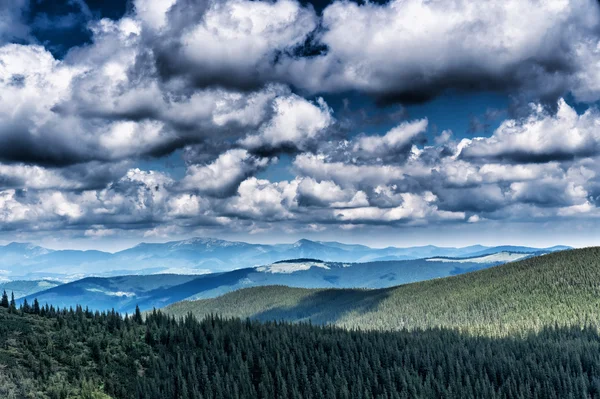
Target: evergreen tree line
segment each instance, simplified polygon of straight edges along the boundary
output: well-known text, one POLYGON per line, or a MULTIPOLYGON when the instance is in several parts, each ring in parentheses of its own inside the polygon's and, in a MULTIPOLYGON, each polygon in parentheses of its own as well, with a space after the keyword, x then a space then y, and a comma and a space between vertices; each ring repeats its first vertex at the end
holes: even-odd
POLYGON ((466 335, 451 329, 431 329, 393 332, 346 330, 334 327, 229 319, 212 315, 200 321, 190 315, 178 319, 155 310, 144 317, 137 309, 134 315, 121 315, 115 312, 92 312, 86 309, 56 309, 52 306, 24 303, 18 309, 4 294, 0 303, 0 398, 87 398, 176 399, 283 398, 298 399, 341 398, 600 398, 600 337, 596 328, 583 326, 567 328, 555 326, 527 336, 498 338, 466 335))

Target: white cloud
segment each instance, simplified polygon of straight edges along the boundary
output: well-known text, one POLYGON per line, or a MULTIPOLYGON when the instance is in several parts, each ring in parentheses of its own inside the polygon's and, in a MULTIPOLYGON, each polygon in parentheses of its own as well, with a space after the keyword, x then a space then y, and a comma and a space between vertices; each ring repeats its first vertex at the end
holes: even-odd
POLYGON ((9 186, 27 187, 33 189, 75 189, 84 187, 84 182, 68 179, 55 170, 51 170, 44 167, 19 164, 12 164, 10 165, 0 164, 0 187, 4 185, 9 186))
POLYGON ((363 186, 372 187, 397 183, 402 182, 406 177, 409 172, 415 176, 430 175, 430 168, 424 165, 414 165, 414 168, 405 166, 391 165, 387 164, 379 165, 360 165, 336 161, 332 162, 328 161, 326 156, 321 154, 317 155, 311 154, 300 154, 295 159, 293 163, 294 167, 299 174, 305 176, 310 176, 318 180, 331 180, 342 187, 355 186, 363 186))
POLYGON ((594 155, 600 153, 600 115, 597 109, 590 108, 580 115, 562 99, 558 102, 558 110, 555 115, 549 114, 540 106, 534 106, 532 114, 523 120, 506 120, 496 129, 491 137, 487 138, 464 139, 460 145, 461 149, 460 156, 469 159, 504 159, 523 162, 557 160, 594 155))
POLYGON ((543 2, 515 0, 491 3, 456 0, 448 1, 394 0, 383 4, 336 1, 323 10, 322 31, 318 40, 328 48, 325 55, 303 59, 291 58, 280 65, 280 71, 297 85, 315 92, 347 90, 359 90, 411 101, 419 101, 438 94, 447 88, 471 88, 530 91, 543 96, 569 88, 586 100, 597 99, 600 94, 597 90, 585 92, 584 83, 589 75, 578 77, 572 71, 587 71, 592 59, 594 65, 598 60, 596 28, 600 22, 600 12, 594 0, 556 0, 543 2))
MULTIPOLYGON (((163 76, 169 80, 182 78, 193 85, 204 87, 218 85, 232 87, 250 87, 274 81, 272 64, 277 56, 303 43, 310 32, 314 30, 318 22, 316 15, 311 7, 302 7, 299 2, 292 0, 281 0, 273 2, 240 0, 228 0, 226 1, 209 1, 193 5, 180 1, 172 5, 168 27, 153 37, 156 55, 164 65, 163 76)), ((163 26, 163 15, 151 17, 153 26, 163 26)), ((149 18, 144 14, 145 21, 149 18)))
POLYGON ((367 195, 362 191, 357 191, 350 189, 343 189, 331 181, 324 181, 318 182, 310 177, 301 179, 298 185, 298 190, 299 202, 304 203, 309 206, 314 205, 339 208, 369 206, 367 195))
POLYGON ((279 220, 292 219, 295 217, 291 210, 297 207, 296 197, 298 182, 295 180, 290 182, 284 181, 276 183, 251 177, 241 183, 238 189, 238 195, 231 198, 226 204, 226 210, 228 214, 246 218, 251 218, 261 220, 279 220))
POLYGON ((182 182, 182 186, 186 189, 197 190, 203 193, 219 196, 226 196, 235 191, 238 185, 249 176, 268 165, 270 159, 256 157, 242 149, 233 149, 222 154, 213 162, 206 165, 193 165, 189 167, 186 175, 182 182))
POLYGON ((281 0, 272 3, 268 2, 240 0, 230 0, 223 2, 212 2, 201 23, 186 32, 181 39, 183 53, 198 66, 202 65, 208 69, 230 67, 235 70, 240 69, 242 73, 247 73, 248 67, 254 67, 267 56, 275 51, 290 47, 301 42, 304 38, 315 26, 314 15, 306 9, 301 8, 297 1, 281 0))
POLYGON ((378 157, 383 157, 389 155, 394 155, 410 146, 412 142, 417 136, 422 134, 426 131, 428 124, 427 118, 410 122, 405 122, 387 132, 384 136, 379 136, 375 135, 358 137, 354 145, 353 151, 359 153, 364 153, 363 156, 378 157))
POLYGON ((242 145, 251 149, 266 147, 271 149, 285 146, 305 150, 307 146, 325 132, 325 131, 333 122, 332 112, 323 99, 319 98, 315 104, 297 95, 292 95, 285 97, 278 97, 273 104, 273 116, 267 123, 262 126, 257 135, 251 135, 240 141, 242 145))
POLYGON ((177 0, 134 0, 135 11, 140 20, 149 28, 154 30, 158 30, 164 27, 167 21, 166 14, 168 11, 177 0))
POLYGON ((560 99, 556 112, 544 104, 568 92, 580 101, 595 101, 600 95, 599 7, 590 0, 508 1, 491 4, 456 0, 393 0, 385 4, 334 1, 319 18, 311 7, 292 0, 266 1, 229 0, 205 2, 134 0, 134 9, 121 19, 91 21, 92 43, 71 50, 61 61, 40 45, 3 44, 9 36, 24 39, 30 34, 15 11, 8 13, 14 22, 0 16, 0 229, 79 230, 88 237, 114 236, 119 229, 140 229, 151 235, 183 234, 199 226, 218 226, 261 233, 279 224, 282 231, 322 231, 334 226, 350 228, 365 224, 486 223, 493 220, 541 220, 600 216, 596 207, 600 200, 600 115, 596 107, 580 113, 560 99), (427 145, 423 139, 429 123, 426 118, 404 122, 381 134, 357 132, 352 124, 347 139, 339 137, 347 127, 322 98, 306 99, 307 94, 347 90, 375 95, 381 100, 412 102, 435 96, 447 89, 503 90, 515 96, 536 99, 528 117, 506 120, 489 136, 456 141, 447 129, 427 145), (187 172, 180 180, 161 171, 136 169, 136 161, 184 149, 187 172), (293 176, 277 183, 255 177, 283 152, 294 151, 293 176), (313 45, 328 47, 315 56, 302 55, 309 34, 313 45))
POLYGON ((427 222, 439 220, 462 220, 466 217, 464 212, 451 212, 438 210, 435 204, 436 196, 430 192, 426 192, 422 195, 407 193, 402 194, 403 201, 401 205, 391 208, 366 207, 349 209, 337 209, 333 211, 337 220, 344 222, 369 223, 412 222, 427 222))

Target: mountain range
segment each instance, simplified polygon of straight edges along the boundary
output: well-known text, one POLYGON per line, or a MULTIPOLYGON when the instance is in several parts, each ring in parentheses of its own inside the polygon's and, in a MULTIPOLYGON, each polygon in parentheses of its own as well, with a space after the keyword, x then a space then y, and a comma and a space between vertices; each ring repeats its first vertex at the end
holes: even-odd
POLYGON ((114 309, 122 313, 134 311, 137 304, 142 310, 163 307, 179 301, 216 297, 239 289, 258 286, 279 285, 303 288, 352 288, 373 289, 450 276, 482 269, 531 256, 531 254, 510 252, 501 252, 493 254, 467 258, 455 258, 439 257, 424 259, 396 261, 382 261, 362 263, 330 262, 305 258, 280 261, 257 267, 199 275, 156 274, 152 275, 132 275, 112 277, 88 277, 30 294, 27 298, 30 302, 36 297, 42 304, 47 303, 60 307, 72 307, 79 305, 95 310, 105 310, 114 309))
POLYGON ((428 246, 401 248, 392 247, 382 248, 372 248, 362 245, 353 245, 334 242, 314 241, 303 239, 291 244, 257 244, 208 238, 194 238, 185 240, 162 243, 142 243, 130 248, 114 253, 91 250, 53 250, 27 243, 12 243, 0 247, 0 281, 15 280, 33 280, 54 279, 62 281, 72 281, 90 276, 103 276, 163 274, 201 274, 227 271, 264 265, 287 259, 308 258, 318 259, 330 262, 347 262, 362 263, 367 262, 408 260, 435 257, 474 257, 500 252, 540 253, 567 249, 570 247, 560 246, 548 248, 515 247, 511 246, 489 247, 478 245, 460 248, 428 246))

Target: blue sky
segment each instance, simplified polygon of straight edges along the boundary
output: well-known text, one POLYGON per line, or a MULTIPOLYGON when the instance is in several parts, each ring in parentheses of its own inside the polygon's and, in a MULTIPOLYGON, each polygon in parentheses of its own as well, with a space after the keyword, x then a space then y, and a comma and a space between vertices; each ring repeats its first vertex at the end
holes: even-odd
POLYGON ((18 0, 0 6, 0 184, 0 241, 35 241, 49 246, 113 249, 141 241, 158 241, 202 235, 261 242, 292 242, 299 238, 330 239, 374 245, 567 244, 577 246, 597 244, 600 191, 600 114, 597 108, 600 97, 600 6, 593 0, 535 2, 511 0, 493 4, 465 1, 314 2, 225 0, 41 1, 18 0))

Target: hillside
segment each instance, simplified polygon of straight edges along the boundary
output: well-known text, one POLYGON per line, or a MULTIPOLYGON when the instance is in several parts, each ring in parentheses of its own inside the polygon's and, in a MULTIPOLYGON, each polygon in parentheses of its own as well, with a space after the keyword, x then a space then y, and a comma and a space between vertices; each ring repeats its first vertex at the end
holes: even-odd
POLYGON ((467 274, 377 290, 298 289, 279 286, 244 289, 213 299, 177 303, 166 308, 166 312, 181 315, 191 312, 198 316, 216 312, 225 316, 248 317, 264 320, 311 321, 315 323, 329 323, 346 327, 366 329, 387 329, 448 327, 479 334, 503 335, 511 333, 538 330, 547 325, 574 325, 588 322, 598 324, 600 319, 600 248, 595 247, 554 253, 527 259, 467 274))
POLYGON ((61 283, 57 281, 49 280, 18 280, 14 281, 8 281, 4 282, 0 281, 0 292, 5 291, 10 294, 10 292, 14 294, 15 298, 19 298, 34 294, 60 285, 61 283))
POLYGON ((87 307, 91 310, 113 310, 124 313, 132 313, 138 304, 148 309, 165 306, 176 301, 181 300, 190 295, 170 297, 178 290, 169 291, 171 288, 183 285, 197 278, 196 275, 157 274, 155 275, 129 275, 104 278, 96 277, 90 277, 53 287, 40 292, 36 292, 16 301, 21 304, 24 298, 31 302, 37 298, 42 305, 47 303, 59 308, 66 308, 78 306, 87 307))
POLYGON ((0 307, 0 398, 70 399, 194 399, 241 398, 338 399, 423 398, 596 398, 600 392, 597 375, 600 364, 600 338, 596 330, 589 328, 551 328, 520 338, 473 337, 450 330, 436 329, 413 332, 362 332, 306 325, 228 320, 212 317, 199 321, 190 316, 178 321, 157 312, 125 318, 114 312, 96 314, 80 310, 57 312, 51 308, 7 309, 0 307))

